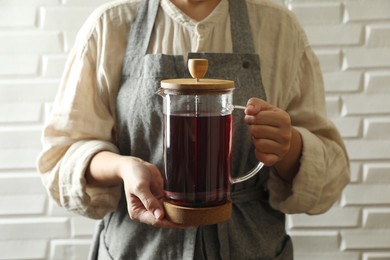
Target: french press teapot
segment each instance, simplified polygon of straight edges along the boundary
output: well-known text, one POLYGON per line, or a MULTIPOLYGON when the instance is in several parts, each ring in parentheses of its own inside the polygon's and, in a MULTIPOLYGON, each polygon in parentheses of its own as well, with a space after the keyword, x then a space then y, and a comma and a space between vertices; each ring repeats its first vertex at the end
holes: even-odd
POLYGON ((165 195, 164 206, 168 219, 175 223, 194 226, 214 224, 228 220, 231 215, 232 203, 230 199, 231 184, 244 181, 252 177, 262 168, 263 164, 259 162, 256 167, 242 177, 232 178, 232 113, 234 108, 245 109, 245 107, 233 106, 233 99, 234 81, 203 78, 208 70, 208 59, 190 59, 187 64, 192 78, 170 79, 161 81, 161 87, 158 92, 163 98, 163 107, 164 161, 165 165, 164 178, 164 191, 165 195))

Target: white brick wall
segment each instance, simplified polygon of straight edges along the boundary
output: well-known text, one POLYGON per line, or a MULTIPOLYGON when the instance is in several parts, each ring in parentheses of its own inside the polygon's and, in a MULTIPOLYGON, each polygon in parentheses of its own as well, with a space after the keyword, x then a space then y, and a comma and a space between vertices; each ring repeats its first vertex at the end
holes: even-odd
MULTIPOLYGON (((390 259, 390 58, 390 0, 274 0, 279 3, 287 6, 295 12, 307 32, 310 41, 320 60, 323 71, 327 96, 328 113, 342 134, 350 156, 352 172, 351 182, 345 190, 339 202, 328 213, 318 216, 295 215, 288 216, 286 224, 294 240, 296 260, 327 259, 378 260, 390 259)), ((40 148, 39 137, 46 109, 54 97, 68 51, 80 26, 90 12, 105 0, 0 0, 0 259, 39 259, 43 260, 62 259, 85 259, 94 227, 96 222, 71 214, 56 206, 48 199, 35 169, 35 160, 40 148)))

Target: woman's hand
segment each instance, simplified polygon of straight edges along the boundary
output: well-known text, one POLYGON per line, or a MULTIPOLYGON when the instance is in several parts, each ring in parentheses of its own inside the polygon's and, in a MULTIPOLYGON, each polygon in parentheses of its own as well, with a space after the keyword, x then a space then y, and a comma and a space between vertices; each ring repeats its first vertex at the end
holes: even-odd
POLYGON ((115 186, 123 183, 125 192, 129 217, 133 220, 158 227, 183 228, 183 226, 172 223, 166 219, 162 201, 164 195, 163 186, 163 179, 157 167, 138 158, 129 156, 125 156, 106 151, 103 151, 96 154, 92 159, 85 176, 88 183, 93 185, 102 186, 115 186))
POLYGON ((247 102, 245 121, 248 125, 249 131, 253 138, 253 143, 255 147, 256 158, 267 166, 273 166, 276 170, 279 176, 290 183, 297 173, 299 168, 299 161, 302 150, 302 142, 300 134, 292 127, 290 115, 287 112, 272 105, 258 98, 252 98, 247 102))
POLYGON ((164 209, 162 204, 162 200, 164 196, 163 187, 163 180, 159 171, 154 165, 136 158, 128 157, 123 157, 119 173, 123 180, 127 202, 129 217, 134 220, 151 225, 161 227, 181 227, 165 219, 164 209))

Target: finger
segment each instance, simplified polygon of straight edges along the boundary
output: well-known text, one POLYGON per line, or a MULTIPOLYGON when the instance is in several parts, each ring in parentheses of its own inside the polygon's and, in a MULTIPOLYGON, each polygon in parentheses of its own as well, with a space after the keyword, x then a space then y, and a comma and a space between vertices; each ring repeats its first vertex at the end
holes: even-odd
POLYGON ((281 158, 288 152, 290 148, 290 144, 288 143, 284 143, 282 144, 269 139, 258 139, 254 138, 253 141, 255 148, 256 152, 267 154, 273 154, 281 158))
POLYGON ((263 163, 265 166, 270 167, 277 163, 279 160, 280 162, 280 158, 278 155, 270 153, 264 153, 256 151, 255 150, 255 155, 257 160, 263 163))
POLYGON ((129 216, 132 220, 136 220, 144 223, 151 224, 155 223, 157 221, 153 213, 147 210, 141 200, 137 197, 133 195, 130 195, 128 201, 128 210, 129 216))
POLYGON ((277 141, 279 133, 282 132, 279 128, 273 126, 265 125, 248 125, 248 130, 251 136, 258 139, 261 138, 267 139, 271 139, 277 141))
POLYGON ((245 114, 248 115, 255 115, 259 113, 260 111, 269 110, 273 108, 275 108, 274 107, 265 101, 261 99, 256 98, 252 98, 248 100, 247 105, 245 110, 245 114))
POLYGON ((154 215, 149 211, 146 210, 143 205, 141 201, 135 196, 131 195, 129 199, 128 200, 128 210, 130 218, 137 221, 150 225, 157 227, 166 228, 178 228, 182 229, 188 227, 183 225, 174 223, 165 218, 160 219, 156 219, 154 215))
POLYGON ((247 124, 250 125, 268 125, 278 127, 290 126, 291 124, 291 120, 289 114, 284 111, 280 109, 275 109, 271 110, 261 111, 255 115, 246 115, 244 119, 247 124))
POLYGON ((267 139, 254 139, 255 151, 255 155, 257 160, 261 161, 263 163, 267 166, 271 166, 273 165, 280 160, 281 160, 283 152, 282 151, 279 144, 271 140, 267 139))
POLYGON ((151 182, 150 185, 150 189, 153 195, 158 199, 160 199, 164 197, 164 182, 162 176, 160 172, 156 166, 150 163, 145 162, 144 164, 147 166, 152 176, 151 182))
POLYGON ((138 198, 141 202, 146 210, 152 214, 155 218, 156 219, 160 219, 164 218, 164 211, 161 203, 154 195, 149 188, 144 188, 146 189, 139 189, 135 191, 134 195, 138 197, 138 198))
POLYGON ((129 195, 127 201, 128 201, 127 206, 128 204, 128 212, 130 219, 134 220, 150 225, 155 225, 164 218, 156 218, 156 214, 152 212, 147 210, 142 203, 139 198, 133 195, 129 195))
POLYGON ((248 131, 253 138, 256 139, 267 139, 275 142, 279 144, 280 145, 289 145, 291 141, 292 135, 292 134, 291 130, 285 130, 278 128, 273 127, 264 125, 250 125, 252 126, 248 126, 248 131))
POLYGON ((170 221, 166 219, 162 219, 164 220, 158 220, 154 225, 154 226, 164 228, 176 228, 183 229, 188 227, 188 226, 177 224, 170 221))

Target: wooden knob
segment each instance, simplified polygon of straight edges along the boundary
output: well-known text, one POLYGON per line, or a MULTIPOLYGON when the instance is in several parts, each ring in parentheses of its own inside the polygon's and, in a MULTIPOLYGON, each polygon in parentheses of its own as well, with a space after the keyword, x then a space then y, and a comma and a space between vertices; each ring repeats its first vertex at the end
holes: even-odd
POLYGON ((192 77, 196 79, 203 78, 207 72, 208 68, 208 60, 206 59, 189 59, 188 62, 188 68, 190 73, 192 77))

